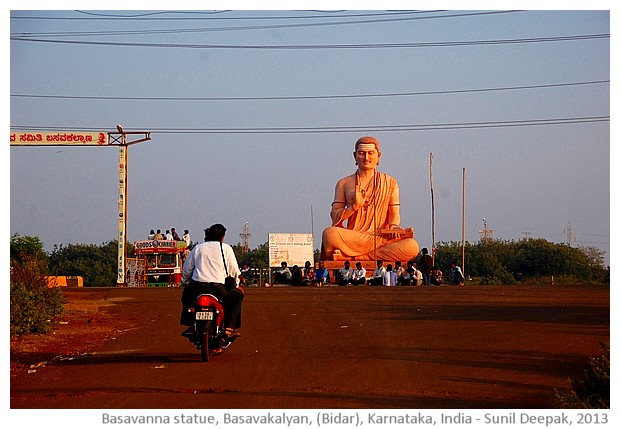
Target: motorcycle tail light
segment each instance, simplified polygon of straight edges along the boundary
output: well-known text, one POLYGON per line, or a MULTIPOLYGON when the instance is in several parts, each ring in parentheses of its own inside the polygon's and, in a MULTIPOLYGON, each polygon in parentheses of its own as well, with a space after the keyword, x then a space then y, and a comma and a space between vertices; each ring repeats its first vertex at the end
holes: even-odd
POLYGON ((213 297, 206 295, 200 295, 197 299, 196 301, 197 305, 204 307, 210 306, 214 306, 214 302, 216 302, 213 297))

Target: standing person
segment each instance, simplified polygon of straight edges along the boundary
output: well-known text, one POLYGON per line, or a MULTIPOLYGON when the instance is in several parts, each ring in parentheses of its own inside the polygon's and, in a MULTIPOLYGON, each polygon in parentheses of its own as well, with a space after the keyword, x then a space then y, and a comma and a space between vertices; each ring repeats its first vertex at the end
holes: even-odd
POLYGON ((155 232, 152 228, 147 236, 148 240, 154 240, 155 238, 155 232))
POLYGON ((165 239, 169 241, 172 241, 173 240, 173 236, 170 232, 170 230, 166 230, 165 239))
POLYGON ((181 239, 176 231, 176 229, 175 228, 171 228, 170 232, 171 230, 172 239, 176 241, 180 241, 181 239))
POLYGON ((162 234, 160 229, 157 229, 157 232, 154 237, 155 240, 163 240, 164 238, 163 234, 162 234))
POLYGON ((356 267, 353 272, 352 282, 354 286, 363 285, 366 283, 366 270, 363 266, 361 262, 357 261, 359 262, 356 262, 356 267))
POLYGON ((234 252, 231 246, 223 242, 225 236, 226 228, 220 224, 215 224, 205 230, 205 242, 199 244, 194 247, 183 265, 182 274, 184 287, 181 299, 183 307, 180 323, 182 325, 189 326, 182 335, 187 336, 193 334, 192 318, 186 310, 192 306, 197 296, 203 293, 211 293, 221 301, 224 308, 226 333, 227 337, 240 336, 235 330, 241 327, 241 310, 244 294, 241 288, 226 289, 224 285, 227 276, 233 277, 238 284, 240 272, 234 252))
POLYGON ((386 270, 383 266, 383 261, 381 260, 377 260, 377 268, 374 270, 373 274, 369 280, 369 285, 374 286, 383 284, 383 278, 386 270))
POLYGON ((350 265, 350 261, 345 261, 344 266, 339 269, 339 278, 338 282, 340 286, 344 286, 350 284, 351 284, 353 275, 353 269, 350 265))
POLYGON ((191 243, 191 239, 190 235, 189 230, 185 229, 182 238, 186 243, 187 247, 189 247, 191 243))
POLYGON ((464 283, 464 277, 461 268, 458 266, 456 261, 452 261, 451 264, 451 277, 452 283, 453 285, 462 286, 464 283))
POLYGON ((422 255, 419 262, 419 269, 422 273, 423 285, 428 286, 431 284, 430 279, 433 266, 433 261, 431 255, 428 254, 428 249, 423 247, 422 251, 422 255))

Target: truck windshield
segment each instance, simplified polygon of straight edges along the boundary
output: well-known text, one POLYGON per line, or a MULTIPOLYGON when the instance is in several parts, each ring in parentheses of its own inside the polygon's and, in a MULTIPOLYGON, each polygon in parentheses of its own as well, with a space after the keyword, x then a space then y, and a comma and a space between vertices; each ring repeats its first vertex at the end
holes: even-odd
POLYGON ((159 262, 158 266, 161 267, 176 267, 176 255, 174 254, 163 254, 159 255, 159 262))

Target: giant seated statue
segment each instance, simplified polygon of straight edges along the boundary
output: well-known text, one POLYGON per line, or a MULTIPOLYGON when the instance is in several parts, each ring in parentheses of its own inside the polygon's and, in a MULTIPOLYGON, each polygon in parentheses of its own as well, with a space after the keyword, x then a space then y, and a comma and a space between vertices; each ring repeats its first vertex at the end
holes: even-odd
POLYGON ((372 260, 397 261, 407 261, 416 257, 419 251, 413 228, 400 228, 400 211, 399 188, 396 179, 376 169, 381 156, 380 143, 376 138, 367 136, 357 140, 353 154, 358 170, 353 174, 338 180, 335 189, 335 195, 331 210, 332 225, 323 231, 322 238, 321 260, 327 261, 350 260, 368 261, 372 260))

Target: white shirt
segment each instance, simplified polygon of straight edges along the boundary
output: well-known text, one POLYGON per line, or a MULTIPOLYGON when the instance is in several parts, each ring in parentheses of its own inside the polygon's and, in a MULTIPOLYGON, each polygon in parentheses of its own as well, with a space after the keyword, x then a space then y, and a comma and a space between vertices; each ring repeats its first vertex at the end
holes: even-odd
POLYGON ((191 244, 190 234, 188 233, 189 234, 184 234, 182 238, 183 238, 183 242, 184 240, 188 246, 191 244))
POLYGON ((366 269, 363 267, 360 268, 362 269, 354 269, 353 274, 353 278, 354 280, 358 280, 362 278, 365 278, 366 274, 366 269))
POLYGON ((386 268, 383 266, 376 268, 373 275, 373 278, 383 278, 384 275, 386 271, 386 268))
POLYGON ((383 276, 383 285, 386 286, 396 286, 397 280, 397 275, 395 271, 386 271, 383 276))
POLYGON ((344 280, 349 280, 352 278, 354 270, 350 267, 348 269, 344 267, 341 267, 339 270, 341 277, 344 280))
POLYGON ((195 281, 211 283, 217 283, 224 284, 226 276, 226 272, 223 261, 222 250, 226 261, 228 275, 238 279, 240 272, 234 252, 231 246, 225 243, 221 243, 221 250, 219 241, 211 241, 198 244, 194 247, 183 265, 182 273, 183 281, 190 278, 195 281))

